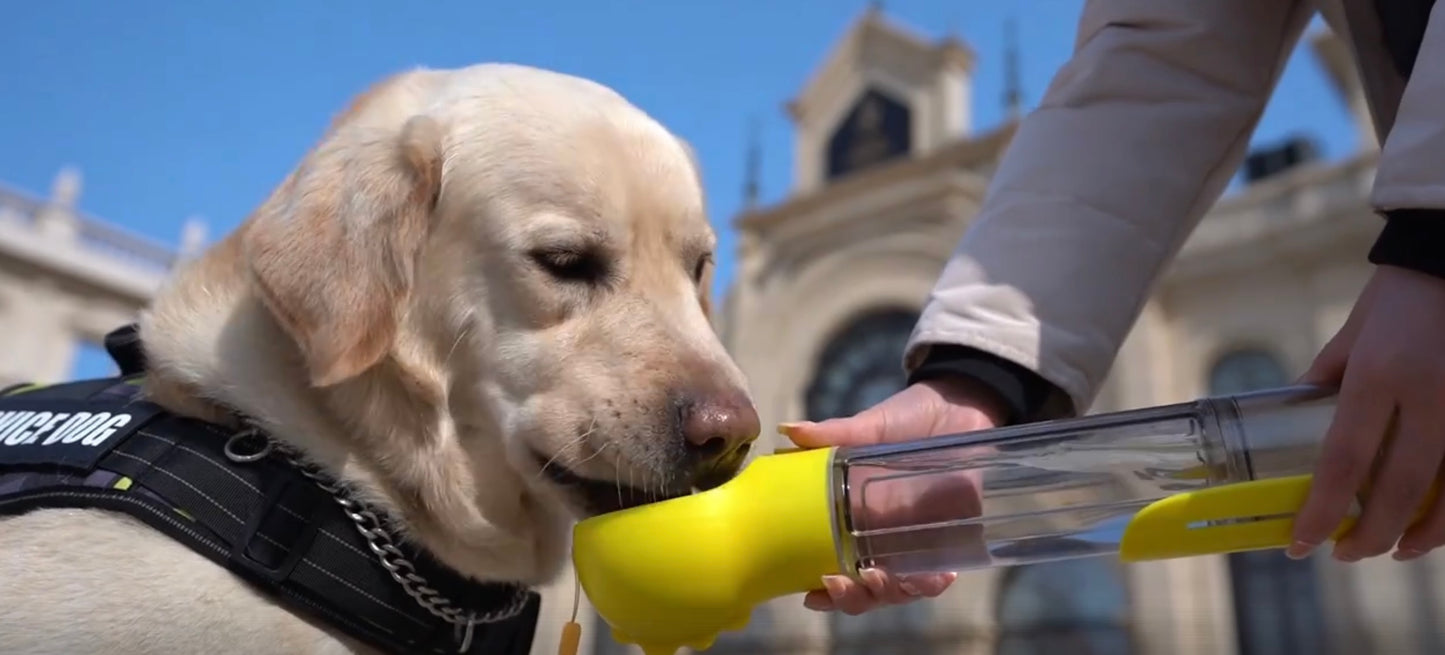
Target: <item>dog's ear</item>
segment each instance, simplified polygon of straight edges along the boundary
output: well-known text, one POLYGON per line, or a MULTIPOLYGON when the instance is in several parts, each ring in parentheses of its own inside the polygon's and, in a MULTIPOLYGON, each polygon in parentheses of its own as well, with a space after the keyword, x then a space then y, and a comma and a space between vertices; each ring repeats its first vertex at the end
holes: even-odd
POLYGON ((309 155, 245 229, 244 246, 252 278, 262 300, 303 353, 313 386, 333 385, 364 372, 387 355, 394 341, 401 313, 411 291, 418 255, 431 231, 442 177, 441 127, 429 117, 417 116, 406 122, 400 131, 342 126, 330 133, 309 155))

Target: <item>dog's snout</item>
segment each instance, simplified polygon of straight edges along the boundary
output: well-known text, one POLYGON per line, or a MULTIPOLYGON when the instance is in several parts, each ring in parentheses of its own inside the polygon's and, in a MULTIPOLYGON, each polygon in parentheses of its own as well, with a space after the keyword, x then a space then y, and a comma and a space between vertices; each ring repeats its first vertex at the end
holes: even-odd
POLYGON ((746 454, 747 447, 760 433, 760 420, 749 398, 741 391, 692 395, 683 406, 681 428, 686 447, 699 472, 712 470, 746 454))

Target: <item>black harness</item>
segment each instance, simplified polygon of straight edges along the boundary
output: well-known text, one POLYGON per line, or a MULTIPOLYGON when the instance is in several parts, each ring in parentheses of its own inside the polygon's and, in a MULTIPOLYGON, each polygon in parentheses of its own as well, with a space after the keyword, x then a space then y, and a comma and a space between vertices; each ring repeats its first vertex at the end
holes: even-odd
POLYGON ((385 653, 528 654, 538 618, 540 595, 518 583, 478 583, 445 566, 417 547, 394 538, 386 518, 352 499, 317 470, 299 463, 254 429, 235 430, 170 413, 140 396, 144 362, 132 325, 110 334, 105 343, 122 376, 47 386, 22 385, 0 391, 0 516, 50 508, 92 508, 121 512, 142 521, 238 575, 295 612, 305 614, 385 653))

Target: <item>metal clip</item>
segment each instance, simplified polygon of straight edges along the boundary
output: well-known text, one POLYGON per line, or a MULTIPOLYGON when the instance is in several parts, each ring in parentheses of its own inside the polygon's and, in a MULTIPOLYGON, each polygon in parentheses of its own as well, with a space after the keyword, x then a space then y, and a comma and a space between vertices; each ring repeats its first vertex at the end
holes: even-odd
POLYGON ((258 461, 268 456, 273 451, 273 445, 271 441, 261 436, 256 429, 252 428, 237 433, 231 436, 225 444, 223 452, 227 458, 234 462, 241 463, 248 463, 258 461), (238 446, 244 441, 253 438, 258 438, 262 440, 262 447, 254 452, 246 453, 238 452, 238 446))
POLYGON ((454 634, 459 632, 460 644, 457 653, 466 653, 470 648, 473 637, 474 629, 476 622, 474 618, 469 618, 464 622, 455 624, 454 634))

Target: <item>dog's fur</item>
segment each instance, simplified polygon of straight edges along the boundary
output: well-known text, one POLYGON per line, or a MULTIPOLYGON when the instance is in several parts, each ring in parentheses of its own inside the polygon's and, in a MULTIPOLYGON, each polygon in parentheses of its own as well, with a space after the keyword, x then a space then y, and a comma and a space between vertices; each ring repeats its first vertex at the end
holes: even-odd
MULTIPOLYGON (((518 65, 481 65, 455 70, 418 70, 390 77, 358 98, 243 226, 176 273, 141 317, 141 334, 150 365, 146 393, 171 411, 228 424, 241 412, 354 488, 361 499, 401 520, 409 536, 455 569, 479 579, 544 583, 560 571, 571 521, 596 511, 586 493, 543 474, 554 465, 591 480, 643 488, 660 497, 687 491, 694 467, 679 436, 690 419, 739 443, 757 435, 757 421, 741 374, 716 337, 706 316, 713 234, 706 218, 699 174, 687 145, 615 92, 593 82, 518 65), (678 418, 688 405, 704 407, 702 419, 678 418)), ((7 653, 367 653, 347 638, 286 611, 187 548, 127 517, 89 510, 46 510, 0 520, 0 649, 7 653)), ((724 477, 736 470, 740 457, 721 462, 724 477)))

